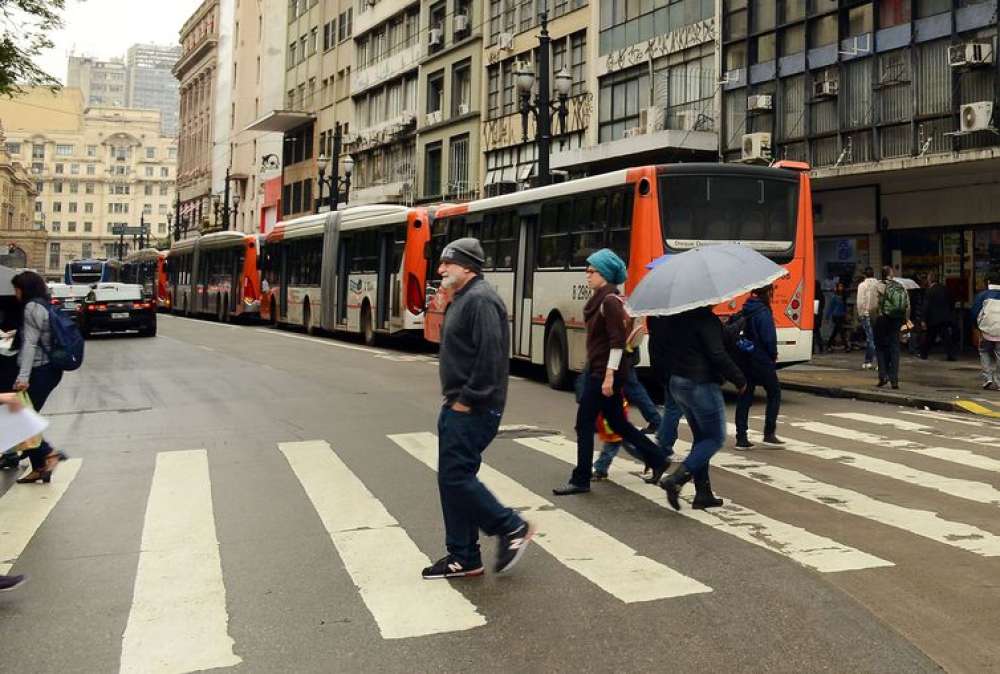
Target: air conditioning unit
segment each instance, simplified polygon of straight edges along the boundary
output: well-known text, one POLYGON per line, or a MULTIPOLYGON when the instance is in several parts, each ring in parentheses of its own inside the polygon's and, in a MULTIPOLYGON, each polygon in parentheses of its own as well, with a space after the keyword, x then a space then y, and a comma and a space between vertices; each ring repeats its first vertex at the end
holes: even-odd
POLYGON ((773 96, 770 94, 757 94, 748 96, 747 103, 747 112, 769 112, 773 110, 773 96))
POLYGON ((442 110, 437 110, 439 111, 428 112, 425 117, 425 125, 430 126, 441 122, 443 117, 442 114, 442 110))
POLYGON ((839 91, 839 81, 836 79, 821 79, 813 82, 813 92, 814 98, 829 98, 836 97, 839 91))
POLYGON ((632 138, 644 135, 646 131, 644 127, 640 126, 625 129, 623 135, 624 138, 632 138))
POLYGON ((429 31, 429 46, 434 47, 438 47, 443 45, 443 30, 440 28, 431 28, 429 31))
POLYGON ((402 126, 407 126, 411 124, 414 124, 417 118, 417 114, 411 111, 403 111, 400 115, 399 119, 402 126))
POLYGON ((664 129, 665 125, 665 112, 664 108, 657 106, 652 106, 640 110, 639 127, 643 129, 643 133, 654 133, 664 129))
POLYGON ((484 197, 492 197, 515 193, 518 191, 518 182, 511 180, 503 180, 487 184, 484 188, 484 197))
POLYGON ((742 160, 746 161, 763 160, 771 160, 771 141, 772 137, 771 133, 765 132, 752 133, 744 134, 742 138, 742 160))
POLYGON ((466 103, 462 103, 458 105, 458 115, 467 115, 470 111, 470 105, 466 103))
POLYGON ((689 131, 694 129, 698 119, 699 113, 695 110, 683 110, 673 114, 676 120, 676 130, 689 131))
POLYGON ((513 50, 514 35, 513 33, 505 32, 501 32, 499 36, 499 41, 498 45, 501 50, 513 50))
POLYGON ((464 14, 457 14, 454 18, 454 33, 463 33, 469 29, 469 19, 468 15, 464 14))
POLYGON ((994 103, 989 101, 985 101, 966 104, 961 106, 960 132, 973 132, 977 131, 990 130, 993 126, 992 122, 994 107, 994 103))
POLYGON ((966 44, 953 45, 949 47, 949 63, 951 67, 956 68, 989 65, 993 63, 993 45, 990 43, 964 43, 966 44))

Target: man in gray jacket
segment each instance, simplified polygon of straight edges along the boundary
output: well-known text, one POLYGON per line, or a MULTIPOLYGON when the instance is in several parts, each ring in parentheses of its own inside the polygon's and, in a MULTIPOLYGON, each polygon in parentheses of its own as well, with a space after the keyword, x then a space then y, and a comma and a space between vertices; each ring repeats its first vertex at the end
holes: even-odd
POLYGON ((439 269, 442 287, 453 295, 446 312, 441 337, 439 368, 444 400, 438 423, 439 449, 438 483, 445 525, 447 555, 422 571, 425 579, 479 576, 484 573, 478 541, 478 529, 499 537, 495 572, 502 573, 511 569, 519 560, 533 534, 530 525, 513 510, 502 505, 477 478, 482 453, 497 434, 506 401, 509 370, 509 325, 506 307, 493 288, 482 279, 481 271, 485 256, 480 242, 473 238, 463 238, 450 243, 442 252, 439 269))

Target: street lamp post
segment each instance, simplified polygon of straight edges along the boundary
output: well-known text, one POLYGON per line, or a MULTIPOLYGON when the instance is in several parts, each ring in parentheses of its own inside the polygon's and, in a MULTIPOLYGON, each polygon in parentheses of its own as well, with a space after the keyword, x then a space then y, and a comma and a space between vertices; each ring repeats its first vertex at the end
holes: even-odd
POLYGON ((343 159, 344 178, 340 178, 340 155, 343 141, 341 124, 339 122, 334 125, 332 156, 328 159, 322 151, 318 159, 318 197, 316 203, 316 212, 319 212, 324 203, 323 197, 324 187, 328 189, 330 197, 330 210, 337 210, 340 202, 340 191, 343 186, 344 203, 348 202, 354 163, 353 158, 349 155, 343 159), (328 163, 330 168, 330 176, 326 176, 328 163))
POLYGON ((538 91, 532 104, 531 93, 535 80, 535 75, 529 66, 522 66, 515 74, 517 87, 520 95, 522 124, 522 141, 528 142, 528 123, 529 115, 534 115, 536 122, 536 144, 538 156, 538 181, 540 185, 551 184, 550 157, 552 137, 552 113, 558 115, 560 123, 560 133, 565 133, 568 113, 567 103, 572 83, 572 76, 564 67, 554 77, 555 91, 557 95, 557 102, 550 101, 550 37, 548 32, 547 11, 540 13, 540 23, 538 69, 538 91))

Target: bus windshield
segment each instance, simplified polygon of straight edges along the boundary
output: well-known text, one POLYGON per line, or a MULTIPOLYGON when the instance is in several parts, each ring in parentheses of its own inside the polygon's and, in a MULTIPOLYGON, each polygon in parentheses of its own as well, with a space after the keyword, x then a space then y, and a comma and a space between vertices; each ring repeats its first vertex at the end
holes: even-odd
POLYGON ((70 262, 67 266, 66 282, 69 284, 88 284, 108 280, 105 277, 105 263, 102 261, 86 261, 82 262, 70 262))
POLYGON ((796 219, 799 187, 796 176, 788 179, 751 177, 735 175, 667 175, 660 176, 661 221, 663 234, 667 248, 674 251, 684 251, 701 245, 728 242, 744 243, 781 263, 791 260, 796 233, 796 219))

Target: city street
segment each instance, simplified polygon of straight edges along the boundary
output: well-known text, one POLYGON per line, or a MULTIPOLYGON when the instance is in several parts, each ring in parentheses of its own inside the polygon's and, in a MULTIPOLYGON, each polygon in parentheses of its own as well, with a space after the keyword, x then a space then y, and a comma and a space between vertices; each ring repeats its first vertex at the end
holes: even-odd
MULTIPOLYGON (((778 431, 788 448, 735 452, 730 444, 713 460, 713 485, 726 507, 709 511, 670 511, 661 489, 642 483, 625 453, 590 494, 559 499, 550 489, 566 481, 575 452, 573 395, 551 390, 529 369, 516 366, 501 434, 487 451, 481 477, 496 494, 537 526, 539 535, 509 577, 490 574, 494 542, 484 538, 485 578, 423 582, 419 570, 445 552, 436 478, 436 416, 440 402, 436 356, 387 342, 375 347, 298 333, 161 316, 156 339, 96 338, 88 342, 84 369, 67 375, 47 406, 50 442, 70 455, 49 485, 14 485, 15 474, 0 474, 0 566, 31 576, 29 584, 0 598, 6 672, 182 672, 219 669, 250 672, 931 672, 979 672, 1000 669, 1000 517, 1000 423, 979 417, 787 392, 778 431)), ((683 425, 677 452, 686 454, 690 435, 683 425)))

